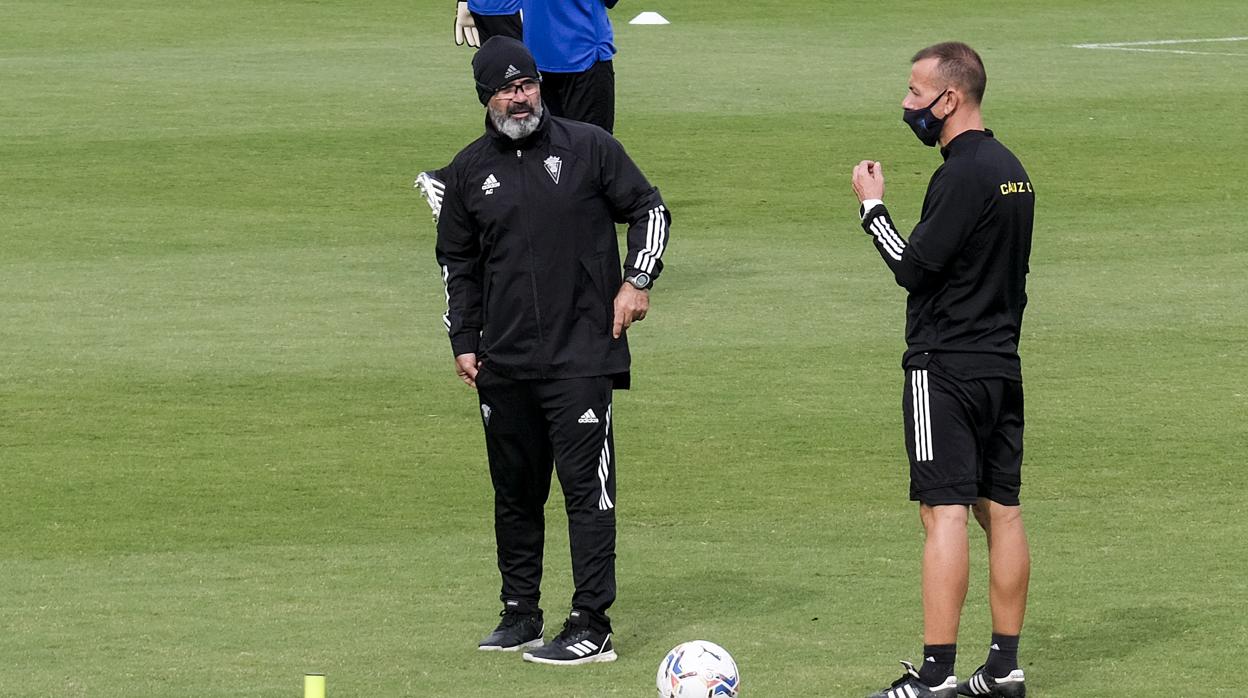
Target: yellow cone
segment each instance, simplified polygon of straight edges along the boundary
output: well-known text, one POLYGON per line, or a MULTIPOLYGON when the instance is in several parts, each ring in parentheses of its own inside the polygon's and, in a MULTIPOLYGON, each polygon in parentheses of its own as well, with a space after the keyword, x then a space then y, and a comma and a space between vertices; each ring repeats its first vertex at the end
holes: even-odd
POLYGON ((325 698, 326 692, 326 679, 324 674, 306 674, 304 682, 304 698, 325 698))

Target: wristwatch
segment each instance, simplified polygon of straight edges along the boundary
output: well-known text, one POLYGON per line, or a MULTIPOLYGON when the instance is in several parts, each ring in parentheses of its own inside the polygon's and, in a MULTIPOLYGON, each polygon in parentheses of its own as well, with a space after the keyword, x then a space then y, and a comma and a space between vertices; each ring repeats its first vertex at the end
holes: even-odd
POLYGON ((639 290, 647 290, 651 288, 653 284, 653 280, 651 276, 644 272, 640 272, 635 275, 625 277, 625 281, 639 290))

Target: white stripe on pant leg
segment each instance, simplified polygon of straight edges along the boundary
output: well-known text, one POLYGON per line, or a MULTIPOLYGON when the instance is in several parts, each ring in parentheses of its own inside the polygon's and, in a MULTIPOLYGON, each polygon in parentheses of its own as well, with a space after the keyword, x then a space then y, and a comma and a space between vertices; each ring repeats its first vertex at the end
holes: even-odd
POLYGON ((606 412, 605 419, 606 427, 603 445, 600 453, 598 475, 601 486, 599 504, 599 510, 604 511, 613 509, 614 505, 608 494, 607 485, 610 469, 610 457, 609 440, 611 425, 611 414, 612 406, 609 402, 606 412))
POLYGON ((606 488, 606 474, 608 471, 606 462, 609 456, 605 448, 600 453, 598 468, 598 475, 601 485, 598 507, 601 512, 609 509, 606 488))

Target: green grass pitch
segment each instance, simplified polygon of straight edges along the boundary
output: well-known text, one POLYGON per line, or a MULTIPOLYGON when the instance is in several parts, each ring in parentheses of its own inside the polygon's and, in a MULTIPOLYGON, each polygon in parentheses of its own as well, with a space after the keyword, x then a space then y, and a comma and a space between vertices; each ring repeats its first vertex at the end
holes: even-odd
MULTIPOLYGON (((857 223, 848 172, 863 157, 882 160, 898 225, 913 225, 937 152, 921 147, 899 119, 910 54, 935 40, 962 39, 981 50, 989 72, 985 120, 1027 165, 1039 197, 1023 351, 1029 422, 1024 498, 1035 563, 1022 656, 1035 697, 1239 695, 1248 643, 1248 426, 1247 158, 1248 19, 1239 0, 1005 3, 623 0, 616 9, 619 137, 674 210, 673 237, 651 316, 633 331, 635 390, 616 397, 620 495, 618 663, 560 671, 473 649, 498 612, 488 480, 473 395, 452 374, 428 212, 410 185, 418 170, 442 165, 482 128, 465 49, 452 45, 451 1, 8 2, 0 5, 0 697, 296 696, 306 671, 327 672, 329 696, 651 696, 656 664, 676 642, 704 637, 730 648, 742 667, 745 696, 860 696, 896 677, 896 659, 918 657, 920 525, 906 495, 900 419, 903 296, 857 223), (671 26, 628 26, 642 9, 662 12, 671 26), (1164 40, 1191 42, 1077 49, 1080 45, 1164 40)), ((965 676, 981 661, 988 632, 983 544, 977 535, 958 671, 965 676)), ((571 596, 565 525, 557 489, 551 496, 544 605, 554 625, 571 596)))

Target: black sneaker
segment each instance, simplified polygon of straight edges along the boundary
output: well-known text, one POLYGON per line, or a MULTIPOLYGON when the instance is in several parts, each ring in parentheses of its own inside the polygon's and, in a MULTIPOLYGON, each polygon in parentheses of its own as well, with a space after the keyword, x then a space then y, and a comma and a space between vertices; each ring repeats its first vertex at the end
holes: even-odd
POLYGON ((588 615, 574 609, 565 623, 562 631, 548 644, 523 655, 524 661, 554 665, 578 665, 599 662, 610 662, 618 659, 612 643, 610 630, 597 630, 592 627, 588 615))
POLYGON ((501 620, 496 629, 479 643, 478 649, 486 651, 515 651, 542 646, 544 629, 543 616, 540 610, 534 613, 525 613, 504 609, 500 614, 501 620))
POLYGON ((1022 669, 1016 669, 1010 672, 1006 677, 994 678, 987 673, 984 666, 980 666, 966 682, 958 683, 957 690, 958 694, 968 696, 987 696, 993 698, 1024 698, 1026 694, 1024 679, 1024 673, 1022 669))
POLYGON ((947 677, 941 685, 932 687, 925 684, 919 677, 919 673, 912 663, 905 661, 901 661, 907 671, 889 687, 872 694, 867 698, 956 698, 958 684, 955 676, 951 675, 947 677))

